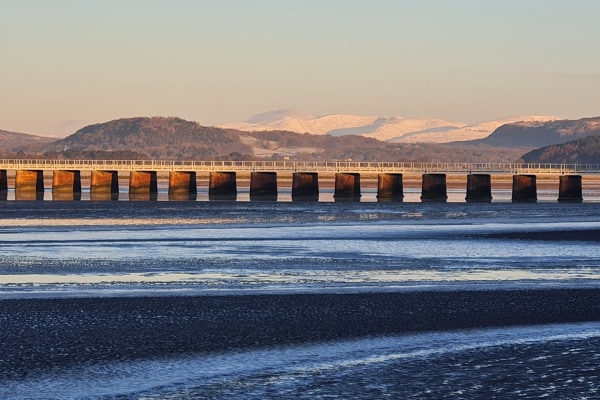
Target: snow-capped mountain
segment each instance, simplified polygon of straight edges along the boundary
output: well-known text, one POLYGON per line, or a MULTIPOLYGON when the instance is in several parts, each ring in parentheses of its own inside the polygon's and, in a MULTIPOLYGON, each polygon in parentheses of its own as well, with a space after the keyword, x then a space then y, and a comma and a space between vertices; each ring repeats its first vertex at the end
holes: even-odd
POLYGON ((502 125, 518 122, 544 122, 564 119, 556 116, 542 116, 530 115, 526 116, 511 117, 497 120, 487 121, 471 125, 466 125, 462 127, 454 128, 412 132, 401 136, 390 139, 387 141, 398 143, 404 142, 437 143, 443 143, 483 139, 487 137, 502 125))
POLYGON ((442 143, 473 140, 486 138, 496 129, 504 124, 522 121, 528 122, 557 120, 562 118, 554 116, 522 116, 482 122, 474 125, 469 125, 459 122, 451 122, 438 119, 420 118, 406 118, 398 116, 389 117, 336 114, 317 117, 290 110, 277 110, 256 115, 243 122, 223 125, 220 127, 250 131, 285 130, 299 133, 328 134, 333 136, 354 135, 360 135, 384 141, 399 143, 442 143))

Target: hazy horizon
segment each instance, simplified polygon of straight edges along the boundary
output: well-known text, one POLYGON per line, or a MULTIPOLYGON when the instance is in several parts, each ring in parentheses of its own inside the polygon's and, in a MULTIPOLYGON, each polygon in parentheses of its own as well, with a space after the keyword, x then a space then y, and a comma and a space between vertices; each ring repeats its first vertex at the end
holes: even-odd
POLYGON ((291 109, 313 115, 347 114, 435 118, 468 124, 523 115, 553 115, 571 119, 596 116, 600 83, 600 54, 594 50, 600 27, 595 21, 600 4, 592 0, 554 1, 531 0, 496 3, 468 0, 448 1, 434 0, 418 2, 379 0, 371 2, 313 1, 189 1, 72 1, 10 0, 3 3, 0 24, 1 80, 0 129, 62 138, 87 125, 122 118, 141 116, 176 116, 210 126, 244 121, 253 115, 280 109, 291 109))

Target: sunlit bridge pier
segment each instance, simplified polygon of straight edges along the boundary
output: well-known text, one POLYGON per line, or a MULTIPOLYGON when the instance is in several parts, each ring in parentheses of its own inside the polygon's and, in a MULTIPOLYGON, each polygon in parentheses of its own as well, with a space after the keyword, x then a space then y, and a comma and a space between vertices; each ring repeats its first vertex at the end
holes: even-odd
POLYGON ((444 163, 363 162, 233 161, 168 161, 146 160, 0 160, 0 199, 7 200, 9 191, 14 191, 14 200, 42 200, 47 189, 51 190, 53 200, 80 200, 82 191, 89 191, 91 200, 119 200, 120 181, 128 180, 127 191, 129 200, 157 200, 159 179, 168 180, 169 200, 197 200, 199 175, 207 176, 209 200, 236 200, 239 180, 248 181, 250 200, 277 201, 281 180, 291 187, 292 201, 319 201, 320 181, 325 179, 333 185, 335 201, 355 201, 361 198, 361 177, 376 180, 378 201, 402 201, 404 197, 403 183, 406 176, 418 176, 421 181, 421 201, 447 201, 447 176, 461 176, 465 178, 465 201, 470 202, 488 202, 492 200, 492 176, 512 177, 512 202, 537 202, 537 177, 556 179, 559 191, 557 200, 563 202, 582 202, 582 176, 600 176, 600 164, 444 163))

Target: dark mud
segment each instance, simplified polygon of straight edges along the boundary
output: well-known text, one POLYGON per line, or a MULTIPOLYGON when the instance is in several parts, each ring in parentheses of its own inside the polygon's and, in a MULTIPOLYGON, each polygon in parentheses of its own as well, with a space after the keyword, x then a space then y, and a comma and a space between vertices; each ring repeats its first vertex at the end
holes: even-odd
POLYGON ((154 297, 35 299, 0 300, 0 379, 25 377, 34 372, 90 362, 159 358, 164 356, 194 353, 211 353, 241 349, 407 333, 501 326, 526 325, 600 320, 600 289, 555 289, 551 290, 511 290, 338 294, 323 294, 154 297))

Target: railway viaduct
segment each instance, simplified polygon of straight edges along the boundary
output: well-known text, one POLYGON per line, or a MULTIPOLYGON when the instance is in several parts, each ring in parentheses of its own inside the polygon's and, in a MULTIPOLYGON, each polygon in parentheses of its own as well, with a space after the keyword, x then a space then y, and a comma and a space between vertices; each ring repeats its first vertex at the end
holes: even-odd
POLYGON ((52 189, 53 199, 64 200, 81 200, 82 185, 81 171, 90 172, 90 200, 117 200, 119 195, 119 177, 128 174, 128 195, 131 200, 156 200, 158 191, 158 173, 168 174, 169 200, 195 200, 197 192, 197 173, 209 174, 208 191, 210 200, 235 200, 237 196, 237 186, 238 174, 250 175, 250 200, 277 201, 278 174, 287 173, 292 175, 292 201, 317 201, 319 197, 319 176, 334 176, 334 197, 336 201, 358 200, 361 196, 361 174, 377 175, 377 198, 381 201, 403 201, 403 175, 408 174, 421 176, 421 201, 447 201, 447 174, 466 175, 466 202, 488 202, 492 200, 492 175, 512 176, 512 202, 537 202, 537 177, 541 175, 555 176, 559 182, 558 202, 582 202, 582 175, 600 175, 600 165, 548 164, 423 163, 383 162, 307 162, 285 161, 172 161, 150 160, 0 160, 0 200, 7 200, 9 172, 14 175, 15 200, 27 200, 44 199, 44 175, 52 174, 52 189))

